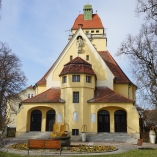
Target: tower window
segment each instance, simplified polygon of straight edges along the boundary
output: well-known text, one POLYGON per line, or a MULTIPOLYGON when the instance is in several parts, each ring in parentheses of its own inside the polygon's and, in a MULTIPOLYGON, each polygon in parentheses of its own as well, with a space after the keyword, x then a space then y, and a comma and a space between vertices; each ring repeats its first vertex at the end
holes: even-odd
POLYGON ((91 83, 91 76, 86 76, 86 81, 87 83, 91 83))
POLYGON ((89 61, 89 55, 86 55, 86 60, 89 61))
POLYGON ((67 76, 64 76, 62 79, 62 83, 66 83, 67 81, 67 76))
POLYGON ((73 56, 70 56, 70 62, 73 58, 73 56))
POLYGON ((73 103, 79 103, 79 92, 73 92, 73 103))
POLYGON ((72 82, 80 82, 80 75, 72 75, 72 82))

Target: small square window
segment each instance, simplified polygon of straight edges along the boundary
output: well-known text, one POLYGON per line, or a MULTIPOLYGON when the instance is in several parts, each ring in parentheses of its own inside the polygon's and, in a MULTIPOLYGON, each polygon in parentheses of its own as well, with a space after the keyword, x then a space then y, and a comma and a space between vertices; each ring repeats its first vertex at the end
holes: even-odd
POLYGON ((86 81, 87 83, 91 83, 91 76, 86 76, 86 81))
POLYGON ((96 33, 99 33, 99 30, 96 30, 96 33))
POLYGON ((72 75, 72 82, 80 82, 80 75, 72 75))
POLYGON ((73 103, 79 103, 79 92, 73 92, 73 103))
POLYGON ((73 56, 70 56, 70 62, 73 58, 73 56))
POLYGON ((62 83, 66 83, 67 81, 67 76, 64 76, 62 79, 62 83))
POLYGON ((91 33, 94 33, 94 31, 91 31, 91 33))
POLYGON ((89 34, 89 31, 86 31, 86 34, 89 34))
POLYGON ((86 55, 86 60, 89 61, 89 55, 86 55))

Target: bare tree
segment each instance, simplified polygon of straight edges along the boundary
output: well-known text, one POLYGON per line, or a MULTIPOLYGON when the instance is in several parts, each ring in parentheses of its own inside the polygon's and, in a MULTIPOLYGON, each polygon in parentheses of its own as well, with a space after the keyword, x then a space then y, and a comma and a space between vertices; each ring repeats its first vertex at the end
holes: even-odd
POLYGON ((141 27, 141 29, 138 35, 134 36, 133 36, 129 34, 126 38, 122 43, 116 55, 121 56, 119 55, 123 55, 127 56, 131 64, 131 68, 133 76, 134 79, 138 87, 138 90, 142 105, 143 104, 152 105, 157 107, 157 32, 157 0, 137 0, 137 5, 136 12, 139 16, 142 12, 144 16, 145 14, 145 19, 144 17, 145 22, 141 27))
POLYGON ((157 0, 137 0, 137 6, 135 12, 138 14, 136 15, 144 14, 145 16, 145 20, 152 20, 157 21, 157 0))
MULTIPOLYGON (((21 69, 21 63, 19 59, 11 50, 6 44, 2 43, 0 43, 0 121, 1 141, 2 141, 5 128, 9 121, 9 109, 13 107, 12 106, 13 101, 19 100, 20 98, 17 93, 20 91, 21 91, 25 84, 26 80, 26 78, 24 74, 21 69)), ((1 145, 2 142, 0 142, 1 145)), ((2 144, 1 147, 2 149, 2 144)))

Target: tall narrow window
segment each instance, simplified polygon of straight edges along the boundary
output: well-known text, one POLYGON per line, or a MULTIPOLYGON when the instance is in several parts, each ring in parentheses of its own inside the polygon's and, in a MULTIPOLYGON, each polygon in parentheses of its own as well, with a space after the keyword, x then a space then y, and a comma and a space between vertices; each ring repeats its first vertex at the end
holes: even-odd
POLYGON ((79 103, 79 92, 73 92, 73 103, 79 103))
POLYGON ((89 61, 89 55, 86 55, 86 60, 89 61))
POLYGON ((30 94, 28 94, 28 98, 30 98, 30 94))
POLYGON ((33 94, 31 94, 31 99, 33 96, 33 94))
POLYGON ((73 58, 73 56, 70 56, 70 62, 73 58))
POLYGON ((86 81, 87 83, 91 83, 91 76, 86 76, 86 81))
POLYGON ((67 81, 67 76, 64 76, 62 79, 62 83, 66 83, 67 81))
POLYGON ((72 75, 72 82, 80 82, 80 75, 72 75))

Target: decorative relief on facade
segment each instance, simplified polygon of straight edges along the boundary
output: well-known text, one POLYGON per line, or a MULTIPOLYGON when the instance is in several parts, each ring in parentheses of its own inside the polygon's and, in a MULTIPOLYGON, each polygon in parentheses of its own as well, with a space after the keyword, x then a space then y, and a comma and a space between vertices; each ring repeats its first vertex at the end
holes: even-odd
POLYGON ((73 114, 73 121, 77 122, 78 120, 78 112, 76 110, 73 114))
POLYGON ((90 120, 91 118, 91 123, 97 122, 96 121, 96 114, 92 113, 91 114, 90 118, 91 116, 90 120))
POLYGON ((62 122, 62 115, 63 114, 59 113, 57 115, 57 122, 62 122))

